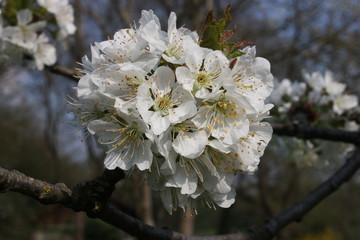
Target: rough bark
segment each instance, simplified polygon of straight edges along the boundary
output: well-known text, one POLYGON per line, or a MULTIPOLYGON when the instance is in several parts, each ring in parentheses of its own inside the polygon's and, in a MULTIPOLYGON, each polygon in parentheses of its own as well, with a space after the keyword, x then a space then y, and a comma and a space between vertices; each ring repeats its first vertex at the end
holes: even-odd
POLYGON ((124 173, 120 170, 107 170, 99 177, 91 181, 80 184, 73 188, 69 188, 64 183, 51 184, 27 176, 15 170, 11 171, 0 168, 0 192, 13 191, 18 192, 31 197, 45 204, 60 204, 77 211, 84 211, 91 217, 98 218, 141 239, 192 240, 266 240, 271 239, 282 229, 293 222, 299 221, 312 209, 320 202, 334 192, 353 175, 360 167, 360 149, 356 149, 352 156, 348 158, 345 164, 326 181, 309 193, 304 199, 278 215, 268 220, 267 223, 245 233, 231 234, 215 236, 190 236, 178 233, 168 229, 162 229, 150 226, 135 217, 129 216, 113 205, 107 202, 110 197, 116 182, 124 177, 124 173))

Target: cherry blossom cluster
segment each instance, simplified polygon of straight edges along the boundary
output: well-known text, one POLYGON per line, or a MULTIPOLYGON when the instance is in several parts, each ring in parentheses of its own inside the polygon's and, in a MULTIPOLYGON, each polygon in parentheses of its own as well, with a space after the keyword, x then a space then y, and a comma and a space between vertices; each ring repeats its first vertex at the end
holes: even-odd
POLYGON ((322 124, 330 119, 340 119, 342 115, 345 115, 350 112, 355 110, 358 106, 358 96, 345 93, 346 84, 336 81, 334 74, 328 70, 323 74, 319 72, 308 73, 304 71, 303 74, 304 82, 293 82, 288 79, 284 79, 280 82, 275 80, 275 88, 270 97, 271 101, 276 106, 275 110, 279 113, 279 118, 285 118, 295 120, 293 114, 302 115, 303 120, 308 122, 299 122, 299 124, 309 124, 313 125, 318 124, 322 124))
MULTIPOLYGON (((275 79, 274 90, 270 96, 271 102, 275 104, 273 114, 278 117, 273 119, 281 122, 294 123, 300 125, 308 125, 341 128, 350 131, 359 131, 359 123, 351 119, 351 114, 359 114, 358 96, 346 93, 346 84, 337 81, 331 71, 328 70, 324 73, 316 72, 310 73, 303 71, 304 82, 293 82, 288 79, 283 79, 280 83, 275 79)), ((342 157, 352 150, 352 146, 337 143, 335 147, 333 143, 311 140, 305 140, 293 138, 276 137, 271 145, 270 149, 276 154, 281 152, 281 157, 288 159, 292 159, 300 166, 322 166, 330 161, 337 158, 342 157)))
POLYGON ((2 1, 0 4, 1 8, 0 13, 0 48, 2 52, 0 56, 0 61, 5 61, 9 62, 11 58, 15 58, 14 61, 20 60, 25 55, 35 60, 31 63, 39 70, 43 70, 44 65, 53 65, 57 60, 55 47, 51 42, 49 36, 51 33, 58 34, 58 38, 62 39, 74 33, 76 29, 74 22, 74 15, 72 7, 67 0, 57 1, 59 0, 37 0, 36 5, 30 1, 27 4, 32 7, 31 9, 27 8, 23 9, 16 9, 16 26, 13 22, 8 14, 14 12, 10 1, 2 1), (55 33, 53 27, 47 28, 48 23, 47 20, 52 20, 48 15, 55 17, 58 28, 55 33), (34 19, 39 19, 39 18, 43 20, 34 21, 34 19))
POLYGON ((273 77, 270 71, 270 64, 266 59, 255 56, 255 47, 247 47, 242 50, 242 55, 229 60, 222 51, 201 47, 198 34, 183 27, 177 28, 175 13, 171 13, 168 22, 167 31, 162 30, 158 17, 151 11, 143 11, 138 25, 130 28, 118 30, 112 39, 94 44, 91 48, 91 59, 85 56, 82 60, 83 74, 77 86, 77 97, 69 102, 75 117, 90 133, 96 135, 99 143, 107 147, 105 166, 109 169, 121 168, 128 174, 136 172, 144 175, 153 189, 160 192, 162 202, 169 213, 180 207, 184 209, 189 206, 196 212, 196 205, 202 203, 214 209, 216 204, 221 207, 228 207, 235 201, 234 177, 237 172, 254 172, 272 135, 272 127, 262 120, 268 116, 273 104, 265 104, 264 100, 270 95, 273 87, 273 77))

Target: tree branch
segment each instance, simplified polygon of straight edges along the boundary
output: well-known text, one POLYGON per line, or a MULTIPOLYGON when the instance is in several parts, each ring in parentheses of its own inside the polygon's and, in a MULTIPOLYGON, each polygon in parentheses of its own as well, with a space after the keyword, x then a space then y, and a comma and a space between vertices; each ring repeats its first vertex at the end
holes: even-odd
POLYGON ((46 66, 46 68, 50 70, 50 72, 66 77, 73 81, 78 82, 79 80, 78 76, 78 72, 74 70, 68 68, 64 66, 58 65, 53 65, 51 66, 46 66))
POLYGON ((312 209, 319 203, 324 199, 337 190, 340 186, 351 178, 360 167, 360 150, 358 147, 352 156, 347 159, 345 164, 326 181, 310 192, 305 198, 282 213, 272 218, 265 224, 253 230, 246 233, 249 239, 254 240, 265 240, 272 239, 280 230, 284 228, 291 223, 295 221, 299 221, 312 209))
POLYGON ((114 170, 110 170, 106 169, 101 176, 98 177, 93 180, 81 183, 75 186, 72 190, 72 201, 71 205, 67 206, 77 211, 83 211, 87 212, 88 216, 92 217, 96 215, 105 206, 106 206, 112 194, 115 189, 115 185, 118 181, 122 180, 125 176, 124 172, 118 168, 114 170))
POLYGON ((58 204, 67 205, 71 203, 72 199, 72 190, 62 183, 58 183, 54 185, 46 182, 29 177, 24 174, 20 172, 15 170, 9 171, 0 167, 0 191, 1 193, 9 191, 18 192, 31 197, 35 199, 44 204, 58 204))
POLYGON ((322 128, 309 126, 304 126, 292 125, 290 126, 273 126, 274 135, 275 134, 282 136, 291 136, 304 139, 320 139, 332 141, 336 141, 354 144, 360 147, 360 132, 357 132, 342 130, 326 128, 322 128))
POLYGON ((175 232, 169 229, 163 229, 150 226, 138 219, 124 213, 113 205, 102 201, 110 196, 114 185, 117 181, 124 177, 123 173, 120 169, 112 170, 107 170, 99 177, 91 181, 80 184, 73 188, 71 188, 62 183, 55 184, 55 185, 39 180, 27 176, 22 173, 15 170, 11 171, 4 169, 0 167, 0 192, 15 191, 31 197, 39 201, 44 204, 59 204, 77 211, 85 211, 91 217, 98 218, 141 239, 178 240, 244 240, 246 239, 242 233, 216 236, 208 236, 201 237, 193 236, 189 236, 175 232), (102 193, 104 195, 97 196, 102 193))
POLYGON ((31 197, 45 204, 60 204, 77 211, 84 211, 91 217, 98 218, 133 235, 143 239, 192 240, 265 240, 271 239, 282 229, 294 221, 299 221, 313 208, 325 198, 335 191, 354 174, 360 167, 360 149, 357 149, 355 152, 337 172, 326 181, 309 193, 304 199, 282 213, 270 219, 266 224, 245 233, 201 237, 184 235, 167 229, 162 229, 150 226, 138 219, 124 213, 107 201, 113 191, 115 183, 124 177, 124 173, 120 170, 107 170, 99 177, 94 180, 88 182, 82 183, 71 189, 64 184, 60 183, 53 185, 40 180, 33 179, 17 171, 9 171, 0 167, 0 192, 13 191, 18 192, 31 197))

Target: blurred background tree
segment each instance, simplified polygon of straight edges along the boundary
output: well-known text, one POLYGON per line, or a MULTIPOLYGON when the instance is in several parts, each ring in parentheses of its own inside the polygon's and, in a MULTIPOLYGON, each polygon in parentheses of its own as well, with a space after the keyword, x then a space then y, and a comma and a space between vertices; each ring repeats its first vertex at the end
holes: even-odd
MULTIPOLYGON (((270 1, 251 0, 150 0, 146 1, 132 0, 109 0, 97 1, 73 0, 77 31, 65 46, 58 46, 64 50, 58 52, 59 64, 77 68, 82 56, 89 53, 91 43, 111 37, 116 30, 127 26, 140 17, 141 9, 153 9, 161 19, 164 27, 170 11, 176 11, 179 25, 184 23, 188 28, 201 30, 203 20, 210 9, 216 9, 221 14, 228 4, 232 4, 233 23, 237 30, 233 38, 256 43, 258 55, 267 58, 272 65, 272 72, 275 77, 301 80, 301 70, 314 71, 332 70, 338 78, 350 85, 353 94, 359 93, 360 61, 360 4, 359 0, 327 1, 274 0, 270 1)), ((51 182, 63 181, 71 185, 98 175, 103 169, 103 151, 98 148, 91 137, 84 138, 72 127, 70 118, 66 111, 66 95, 74 95, 72 88, 76 82, 51 73, 47 70, 40 72, 2 65, 0 69, 0 134, 0 165, 8 169, 16 169, 34 177, 51 182)), ((228 209, 220 209, 216 212, 204 209, 196 216, 178 213, 170 217, 164 210, 156 193, 152 193, 142 180, 134 176, 118 184, 113 201, 127 211, 148 223, 167 227, 187 233, 204 234, 228 233, 251 228, 289 206, 329 175, 341 162, 331 161, 328 165, 301 167, 290 159, 277 159, 268 152, 263 158, 257 173, 252 176, 242 174, 238 175, 238 189, 236 205, 228 209)), ((49 220, 50 216, 66 211, 55 208, 53 212, 30 199, 14 194, 0 195, 0 239, 28 239, 40 230, 61 234, 62 239, 98 239, 101 232, 101 239, 129 238, 125 234, 99 222, 74 213, 65 213, 62 220, 49 220), (61 228, 52 227, 63 224, 61 228)), ((282 231, 276 239, 356 239, 360 234, 360 211, 355 207, 360 200, 359 178, 359 173, 334 195, 324 201, 299 224, 294 224, 282 231)))

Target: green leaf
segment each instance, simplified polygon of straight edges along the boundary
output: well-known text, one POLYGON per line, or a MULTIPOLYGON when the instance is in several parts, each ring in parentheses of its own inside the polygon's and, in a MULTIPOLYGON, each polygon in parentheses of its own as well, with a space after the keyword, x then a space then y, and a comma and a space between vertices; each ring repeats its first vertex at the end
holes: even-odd
POLYGON ((200 45, 203 47, 209 48, 213 50, 221 50, 229 60, 235 58, 244 54, 240 49, 246 46, 254 45, 254 43, 246 41, 234 42, 226 42, 235 34, 235 28, 230 30, 226 30, 232 19, 230 12, 231 6, 229 5, 224 12, 224 17, 218 20, 214 17, 214 10, 210 11, 206 18, 204 23, 202 35, 202 39, 200 45))
POLYGON ((227 59, 232 59, 240 56, 245 54, 245 53, 239 50, 237 50, 233 52, 227 56, 229 58, 227 59))
POLYGON ((203 38, 201 42, 201 46, 215 50, 220 50, 221 48, 220 39, 220 35, 218 31, 218 27, 215 25, 211 25, 207 26, 203 36, 203 38))
POLYGON ((220 19, 220 21, 223 21, 224 23, 224 29, 229 25, 232 19, 230 12, 231 10, 231 5, 228 5, 224 12, 225 18, 220 19))
POLYGON ((231 20, 232 19, 230 14, 231 6, 229 5, 225 10, 224 17, 219 20, 215 20, 217 19, 214 17, 214 10, 210 11, 204 23, 203 31, 203 35, 201 43, 201 46, 215 50, 222 50, 222 37, 224 37, 225 28, 227 27, 231 20))

